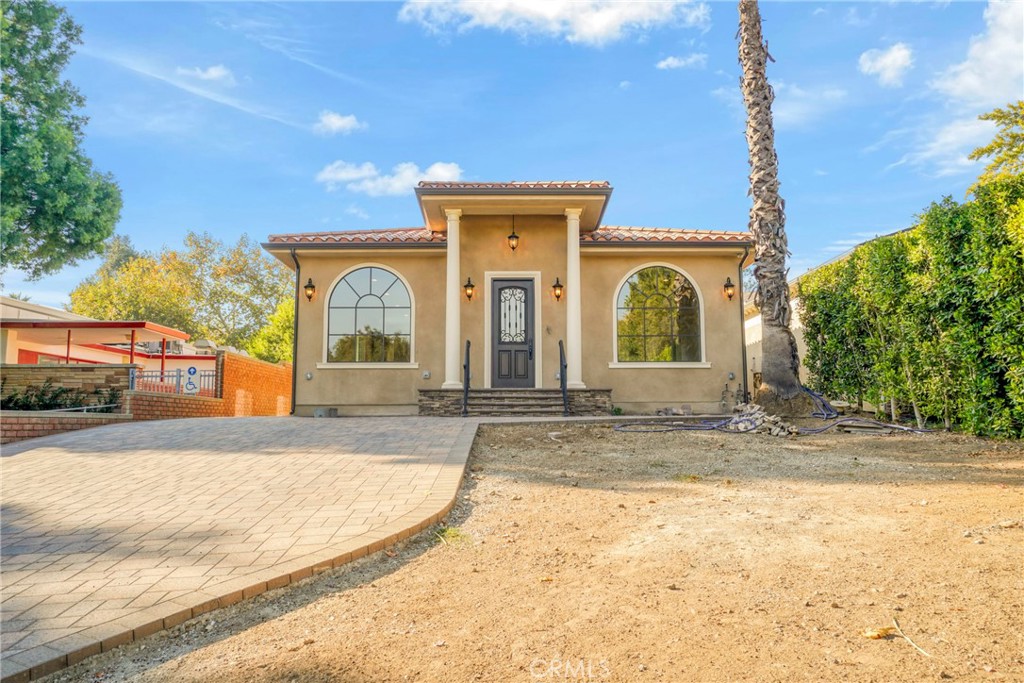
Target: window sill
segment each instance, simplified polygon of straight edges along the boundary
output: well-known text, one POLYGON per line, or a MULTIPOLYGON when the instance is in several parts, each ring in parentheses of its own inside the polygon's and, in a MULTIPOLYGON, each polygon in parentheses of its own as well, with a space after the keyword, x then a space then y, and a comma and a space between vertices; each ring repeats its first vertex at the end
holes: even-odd
POLYGON ((332 370, 341 369, 419 369, 419 364, 415 362, 401 363, 403 362, 360 362, 356 363, 352 362, 318 362, 315 368, 332 370))
POLYGON ((608 367, 612 369, 668 369, 689 368, 694 369, 711 368, 712 364, 708 362, 609 362, 608 367))

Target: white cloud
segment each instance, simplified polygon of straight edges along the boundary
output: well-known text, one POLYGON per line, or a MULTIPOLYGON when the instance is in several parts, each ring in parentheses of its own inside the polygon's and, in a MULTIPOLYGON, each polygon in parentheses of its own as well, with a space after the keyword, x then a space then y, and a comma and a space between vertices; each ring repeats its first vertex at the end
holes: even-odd
POLYGON ((862 74, 877 76, 881 85, 885 87, 899 87, 903 85, 903 76, 913 65, 912 49, 904 43, 897 43, 886 50, 870 49, 861 54, 859 60, 859 69, 862 74))
POLYGON ((912 166, 927 168, 931 175, 938 177, 954 175, 975 170, 978 162, 969 159, 968 155, 972 150, 989 142, 995 134, 995 123, 979 120, 975 117, 968 117, 953 120, 935 130, 929 131, 925 142, 921 143, 916 150, 905 155, 889 168, 908 164, 912 166))
POLYGON ((216 89, 209 89, 195 82, 190 78, 181 78, 160 67, 150 64, 145 58, 129 55, 96 51, 83 45, 78 52, 118 66, 135 73, 161 82, 201 98, 244 113, 280 123, 293 128, 303 128, 280 113, 257 104, 231 97, 216 89))
POLYGON ((333 191, 343 184, 380 175, 378 169, 370 162, 365 162, 358 166, 348 162, 338 160, 323 168, 316 176, 316 181, 325 184, 329 191, 333 191))
POLYGON ((365 123, 358 121, 355 115, 342 115, 332 111, 325 110, 320 113, 318 121, 313 127, 314 132, 323 135, 348 134, 354 131, 368 127, 365 123))
POLYGON ((937 109, 939 113, 910 126, 910 150, 888 168, 906 165, 934 177, 976 174, 981 162, 968 159, 969 152, 991 141, 996 132, 995 123, 977 120, 978 115, 1021 98, 1024 91, 1024 3, 991 0, 984 11, 985 32, 972 37, 964 60, 945 69, 929 84, 933 92, 944 98, 943 107, 937 109))
POLYGON ((176 67, 176 74, 180 76, 185 76, 198 79, 203 81, 214 82, 228 86, 232 86, 236 85, 236 81, 232 71, 222 64, 217 64, 204 69, 200 67, 187 68, 181 67, 176 67))
POLYGON ((431 1, 407 1, 399 12, 399 20, 419 23, 433 33, 444 33, 452 29, 462 33, 478 27, 516 33, 523 36, 537 34, 563 38, 571 43, 599 46, 618 40, 629 34, 640 34, 660 26, 681 26, 707 29, 710 25, 710 6, 704 2, 689 0, 665 0, 661 2, 621 2, 614 0, 491 0, 484 2, 473 0, 435 0, 431 1))
POLYGON ((366 194, 372 196, 388 196, 408 194, 422 180, 444 181, 458 181, 462 175, 462 170, 457 163, 437 162, 422 170, 413 162, 403 162, 393 167, 391 174, 381 174, 374 164, 368 161, 358 165, 339 160, 328 165, 317 174, 316 181, 324 184, 328 191, 333 191, 344 185, 347 190, 366 194))
POLYGON ((861 28, 868 26, 873 20, 876 13, 873 8, 871 12, 867 17, 861 15, 856 7, 853 7, 848 9, 843 19, 845 23, 851 26, 861 28))
POLYGON ((806 89, 794 84, 780 81, 772 85, 777 96, 773 106, 773 119, 778 128, 794 128, 814 122, 844 104, 848 93, 844 89, 832 86, 823 86, 811 89, 806 89))
MULTIPOLYGON (((824 86, 808 89, 787 82, 779 81, 772 84, 776 97, 772 107, 774 124, 778 129, 787 128, 791 129, 810 124, 839 108, 847 101, 847 91, 833 86, 824 86)), ((722 86, 711 91, 711 95, 722 103, 737 116, 745 119, 746 111, 739 86, 722 86)))
POLYGON ((1024 77, 1024 2, 1002 2, 991 0, 984 13, 986 32, 972 37, 966 60, 947 69, 931 83, 932 88, 958 102, 983 110, 987 110, 1021 99, 1024 77))
POLYGON ((369 219, 369 215, 365 210, 360 207, 356 205, 349 205, 344 211, 344 213, 354 216, 362 220, 369 219))
POLYGON ((631 82, 627 80, 624 80, 619 83, 618 87, 623 90, 627 90, 628 89, 632 86, 631 82))
POLYGON ((742 112, 744 107, 740 90, 738 86, 721 86, 711 91, 711 95, 730 108, 742 112))
POLYGON ((684 57, 670 56, 660 61, 656 64, 656 68, 664 70, 670 69, 689 68, 705 68, 707 63, 708 55, 704 53, 693 53, 684 57))

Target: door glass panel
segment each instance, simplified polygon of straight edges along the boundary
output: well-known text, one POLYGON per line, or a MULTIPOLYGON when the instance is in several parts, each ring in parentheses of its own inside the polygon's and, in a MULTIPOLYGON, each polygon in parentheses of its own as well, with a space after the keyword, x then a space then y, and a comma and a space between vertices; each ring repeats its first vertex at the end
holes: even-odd
POLYGON ((505 287, 500 290, 499 305, 499 341, 505 343, 525 343, 527 335, 526 322, 527 293, 525 288, 517 287, 505 287))

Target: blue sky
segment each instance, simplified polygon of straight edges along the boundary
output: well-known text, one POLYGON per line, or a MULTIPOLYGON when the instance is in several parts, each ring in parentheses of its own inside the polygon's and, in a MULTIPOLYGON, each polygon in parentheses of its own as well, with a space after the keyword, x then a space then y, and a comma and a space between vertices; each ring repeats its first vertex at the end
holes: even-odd
MULTIPOLYGON (((420 179, 502 180, 607 179, 616 188, 604 220, 609 224, 743 230, 748 222, 747 156, 738 80, 736 3, 563 1, 443 1, 432 3, 70 3, 67 9, 84 30, 84 41, 65 74, 87 98, 86 149, 98 169, 113 173, 123 189, 124 207, 117 230, 145 250, 180 245, 186 230, 207 231, 228 242, 245 233, 262 242, 269 233, 415 226, 423 224, 411 189, 420 179)), ((1024 96, 1024 4, 1018 2, 762 3, 764 30, 774 62, 768 72, 776 91, 777 141, 794 276, 874 235, 906 228, 930 202, 949 194, 960 200, 981 166, 966 159, 967 152, 992 138, 993 128, 976 116, 1024 96)), ((67 293, 98 265, 95 259, 34 283, 8 271, 4 287, 51 306, 67 302, 67 293)))

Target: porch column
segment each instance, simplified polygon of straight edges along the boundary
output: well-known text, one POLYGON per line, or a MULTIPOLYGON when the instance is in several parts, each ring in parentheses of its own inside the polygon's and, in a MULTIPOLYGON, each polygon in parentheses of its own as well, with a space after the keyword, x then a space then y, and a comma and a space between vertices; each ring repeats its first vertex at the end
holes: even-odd
POLYGON ((460 278, 460 218, 463 212, 458 209, 445 210, 447 218, 445 310, 445 375, 442 389, 457 389, 463 387, 460 378, 460 295, 461 291, 460 278))
POLYGON ((586 388, 582 378, 582 318, 581 299, 582 291, 580 271, 580 218, 583 208, 571 208, 564 211, 567 221, 567 260, 566 283, 564 297, 566 304, 566 331, 567 387, 571 389, 581 389, 586 388))

